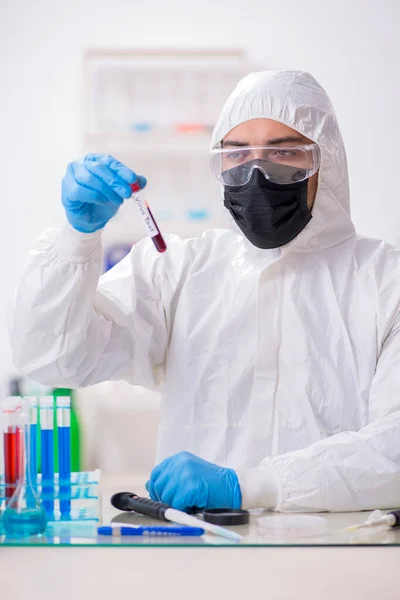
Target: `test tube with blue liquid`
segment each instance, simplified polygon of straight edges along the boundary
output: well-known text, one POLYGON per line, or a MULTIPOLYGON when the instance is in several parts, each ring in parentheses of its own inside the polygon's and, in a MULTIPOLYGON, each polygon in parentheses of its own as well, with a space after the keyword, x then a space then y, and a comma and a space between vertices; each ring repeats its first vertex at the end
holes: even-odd
MULTIPOLYGON (((27 430, 29 427, 29 435, 25 440, 29 454, 29 461, 27 461, 26 468, 29 469, 29 473, 31 485, 35 493, 37 493, 37 424, 38 420, 37 415, 37 397, 33 396, 25 396, 24 401, 28 415, 27 430)), ((27 498, 28 506, 34 506, 35 500, 33 496, 28 494, 27 498)))
POLYGON ((35 490, 37 489, 37 431, 38 415, 37 411, 38 407, 37 396, 27 396, 23 397, 29 406, 29 454, 30 459, 29 464, 30 477, 32 485, 35 490))
POLYGON ((42 489, 43 505, 49 517, 54 514, 54 402, 52 396, 42 396, 40 399, 40 418, 41 440, 41 459, 42 481, 42 489))
POLYGON ((71 493, 71 405, 71 401, 70 397, 62 396, 58 396, 56 399, 57 422, 58 442, 59 475, 60 511, 63 519, 70 517, 71 507, 70 495, 71 493))

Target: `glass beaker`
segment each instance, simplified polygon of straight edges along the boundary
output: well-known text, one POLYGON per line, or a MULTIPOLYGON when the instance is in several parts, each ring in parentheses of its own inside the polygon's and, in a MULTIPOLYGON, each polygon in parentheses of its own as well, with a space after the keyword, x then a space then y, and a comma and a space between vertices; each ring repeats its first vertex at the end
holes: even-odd
POLYGON ((6 534, 12 536, 29 536, 43 533, 46 527, 47 519, 45 510, 32 484, 30 473, 30 442, 29 438, 30 434, 30 430, 29 407, 26 402, 22 401, 18 416, 18 420, 17 431, 18 441, 16 445, 18 454, 18 478, 15 490, 12 495, 6 502, 6 508, 3 515, 3 526, 6 534))

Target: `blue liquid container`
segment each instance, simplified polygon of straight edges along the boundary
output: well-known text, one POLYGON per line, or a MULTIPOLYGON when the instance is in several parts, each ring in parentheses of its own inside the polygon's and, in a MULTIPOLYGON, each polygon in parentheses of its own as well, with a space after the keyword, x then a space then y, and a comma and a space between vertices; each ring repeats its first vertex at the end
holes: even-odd
MULTIPOLYGON (((42 468, 42 494, 47 497, 53 494, 54 488, 54 447, 53 430, 43 430, 42 428, 41 435, 42 468)), ((54 501, 47 499, 43 501, 46 512, 50 514, 54 512, 54 501)))
POLYGON ((205 209, 194 209, 188 211, 187 215, 190 220, 204 220, 209 218, 209 211, 205 209))
MULTIPOLYGON (((27 463, 29 470, 30 481, 35 492, 37 492, 37 423, 38 419, 37 402, 37 396, 25 396, 24 401, 29 404, 29 438, 26 439, 26 442, 29 447, 29 459, 27 463)), ((28 504, 29 508, 33 508, 35 505, 35 501, 33 495, 28 498, 28 504)))
POLYGON ((38 508, 27 508, 22 511, 15 509, 7 508, 3 516, 3 525, 5 533, 12 536, 21 537, 36 535, 41 533, 45 530, 47 522, 46 514, 44 509, 42 507, 38 508))
POLYGON ((6 509, 3 514, 2 523, 5 534, 12 537, 29 536, 36 535, 44 532, 47 522, 46 512, 43 505, 40 501, 32 484, 30 474, 30 429, 29 404, 21 399, 21 406, 18 418, 19 422, 17 426, 18 444, 17 448, 19 469, 18 480, 15 491, 11 497, 7 502, 6 509))
POLYGON ((48 499, 54 496, 54 405, 52 396, 42 396, 40 399, 40 417, 41 439, 41 458, 42 480, 42 496, 47 499, 43 499, 43 506, 50 517, 54 512, 54 500, 48 499))
POLYGON ((63 520, 67 518, 71 511, 71 503, 69 497, 71 493, 71 405, 71 401, 70 397, 62 396, 56 397, 57 415, 58 449, 58 457, 60 488, 60 510, 63 520))

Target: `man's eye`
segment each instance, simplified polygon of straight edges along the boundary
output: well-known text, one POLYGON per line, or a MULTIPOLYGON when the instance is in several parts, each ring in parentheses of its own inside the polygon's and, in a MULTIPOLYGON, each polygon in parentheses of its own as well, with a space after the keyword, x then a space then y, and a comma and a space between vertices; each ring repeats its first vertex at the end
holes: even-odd
POLYGON ((275 152, 274 151, 273 156, 275 156, 281 158, 296 157, 297 153, 296 151, 282 150, 280 150, 275 152))
POLYGON ((230 152, 226 154, 226 159, 233 162, 242 162, 248 158, 251 152, 247 151, 241 151, 239 152, 230 152))

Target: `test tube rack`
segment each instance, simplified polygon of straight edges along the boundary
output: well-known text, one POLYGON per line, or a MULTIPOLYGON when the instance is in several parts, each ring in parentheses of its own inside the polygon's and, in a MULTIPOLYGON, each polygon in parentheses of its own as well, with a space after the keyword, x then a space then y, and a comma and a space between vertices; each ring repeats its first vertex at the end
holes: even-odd
MULTIPOLYGON (((60 500, 71 500, 71 510, 68 516, 68 521, 79 521, 84 522, 93 521, 98 522, 101 516, 101 509, 99 485, 101 478, 101 470, 93 470, 95 471, 75 472, 71 473, 71 478, 66 481, 60 479, 58 473, 55 474, 53 481, 42 481, 42 475, 38 473, 36 484, 36 488, 38 496, 41 500, 50 500, 54 501, 54 511, 48 515, 48 519, 49 523, 61 521, 66 518, 61 514, 59 506, 60 500), (49 489, 49 483, 52 490, 52 494, 43 493, 42 488, 42 483, 46 484, 45 488, 49 489), (64 491, 67 486, 68 491, 64 491)), ((0 506, 4 509, 6 498, 6 484, 4 479, 4 475, 0 475, 0 506)))

